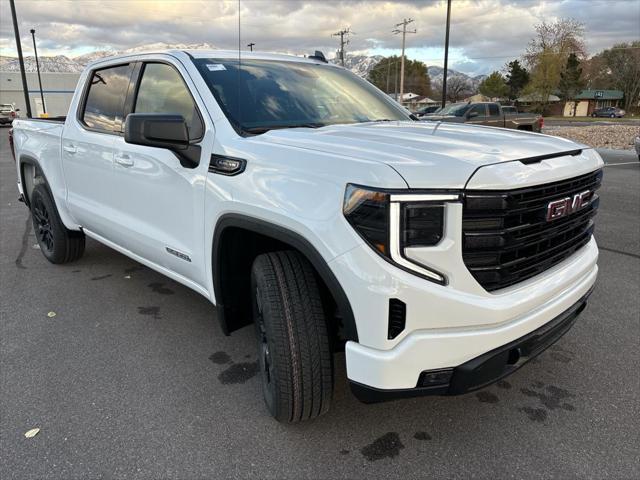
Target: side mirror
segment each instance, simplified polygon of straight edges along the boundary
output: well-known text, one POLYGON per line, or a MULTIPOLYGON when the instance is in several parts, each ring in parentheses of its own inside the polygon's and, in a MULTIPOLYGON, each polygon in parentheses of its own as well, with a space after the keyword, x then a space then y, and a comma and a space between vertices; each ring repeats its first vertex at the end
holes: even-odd
POLYGON ((154 114, 137 114, 133 113, 128 115, 125 122, 125 142, 133 144, 162 148, 166 148, 172 150, 183 150, 187 148, 189 144, 188 131, 184 118, 180 115, 154 114))
POLYGON ((190 144, 187 125, 183 116, 173 114, 133 113, 128 115, 125 121, 125 133, 124 138, 126 143, 167 149, 173 151, 179 158, 181 165, 187 168, 194 168, 199 164, 200 156, 200 146, 190 144))

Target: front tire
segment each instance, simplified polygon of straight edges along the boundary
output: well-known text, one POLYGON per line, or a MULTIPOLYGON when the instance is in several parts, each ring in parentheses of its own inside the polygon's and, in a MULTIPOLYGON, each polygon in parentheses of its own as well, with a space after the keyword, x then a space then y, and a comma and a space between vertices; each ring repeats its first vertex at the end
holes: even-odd
POLYGON ((69 230, 63 224, 47 187, 43 184, 39 184, 34 187, 29 200, 34 230, 39 247, 43 254, 51 263, 58 264, 67 263, 77 260, 83 255, 85 246, 85 237, 82 232, 69 230))
POLYGON ((315 418, 328 411, 333 393, 333 369, 328 330, 319 290, 313 269, 307 260, 296 251, 281 251, 259 255, 253 263, 251 279, 253 303, 253 312, 258 344, 259 367, 262 378, 262 388, 265 402, 272 416, 282 423, 294 423, 315 418))

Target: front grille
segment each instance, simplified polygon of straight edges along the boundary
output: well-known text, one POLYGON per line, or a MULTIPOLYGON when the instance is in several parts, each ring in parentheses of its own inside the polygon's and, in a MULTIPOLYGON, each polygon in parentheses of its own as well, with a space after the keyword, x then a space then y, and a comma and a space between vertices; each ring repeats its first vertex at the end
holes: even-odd
POLYGON ((463 259, 472 276, 489 292, 513 285, 539 274, 566 259, 590 241, 594 228, 593 218, 597 211, 599 199, 595 191, 601 186, 602 170, 563 181, 519 189, 500 191, 465 191, 463 222, 463 259), (547 221, 547 207, 550 202, 572 196, 587 190, 592 191, 588 205, 565 217, 547 221))

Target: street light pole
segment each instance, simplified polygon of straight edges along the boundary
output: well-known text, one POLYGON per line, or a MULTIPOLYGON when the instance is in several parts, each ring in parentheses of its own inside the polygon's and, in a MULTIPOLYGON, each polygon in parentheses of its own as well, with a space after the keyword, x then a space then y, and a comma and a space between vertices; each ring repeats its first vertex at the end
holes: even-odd
POLYGON ((22 51, 19 31, 15 6, 14 0, 10 0, 10 4, 12 15, 13 24, 17 50, 19 62, 25 102, 26 105, 27 117, 32 118, 30 102, 26 77, 25 71, 24 62, 22 51))
POLYGON ((448 0, 447 5, 446 29, 445 42, 444 70, 443 74, 442 95, 442 108, 444 108, 446 103, 447 85, 448 61, 449 37, 450 26, 451 4, 451 0, 448 0))
POLYGON ((43 113, 46 114, 47 112, 44 98, 40 72, 36 45, 35 36, 35 29, 31 29, 30 32, 32 35, 34 51, 37 70, 41 100, 42 101, 43 113))

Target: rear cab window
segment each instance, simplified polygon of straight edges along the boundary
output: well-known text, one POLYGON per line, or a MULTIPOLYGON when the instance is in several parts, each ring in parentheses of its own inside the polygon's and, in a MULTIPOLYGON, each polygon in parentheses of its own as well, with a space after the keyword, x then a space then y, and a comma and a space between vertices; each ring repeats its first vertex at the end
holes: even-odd
POLYGON ((489 116, 500 116, 500 110, 497 104, 489 104, 488 106, 489 112, 489 116))
POLYGON ((88 129, 106 133, 114 133, 120 129, 126 95, 128 90, 131 72, 131 64, 123 64, 93 71, 90 76, 82 111, 79 119, 88 129))

